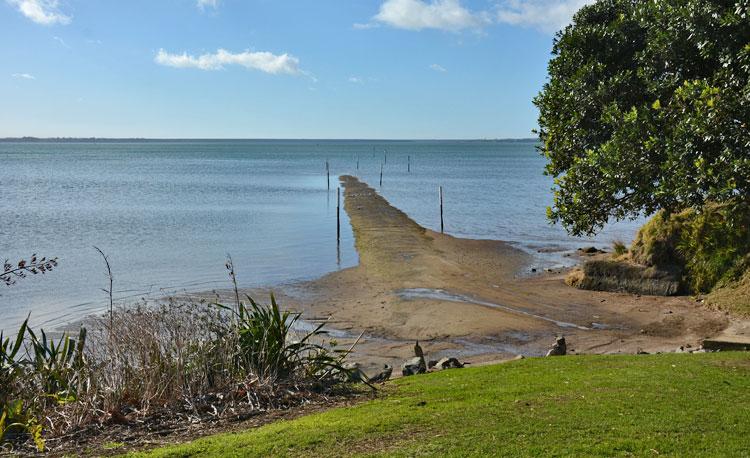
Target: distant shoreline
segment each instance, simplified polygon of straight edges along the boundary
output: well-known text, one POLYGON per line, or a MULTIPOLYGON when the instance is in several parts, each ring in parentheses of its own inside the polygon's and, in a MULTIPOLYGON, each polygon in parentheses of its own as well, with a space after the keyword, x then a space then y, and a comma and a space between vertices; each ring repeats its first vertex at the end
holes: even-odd
POLYGON ((131 138, 77 137, 0 137, 0 142, 9 143, 96 143, 155 143, 178 142, 225 142, 229 141, 252 142, 364 142, 396 143, 413 142, 433 142, 437 143, 448 142, 461 142, 472 143, 479 142, 494 143, 507 142, 521 143, 538 142, 537 138, 514 138, 492 139, 347 139, 343 139, 267 138, 141 138, 137 137, 131 138))

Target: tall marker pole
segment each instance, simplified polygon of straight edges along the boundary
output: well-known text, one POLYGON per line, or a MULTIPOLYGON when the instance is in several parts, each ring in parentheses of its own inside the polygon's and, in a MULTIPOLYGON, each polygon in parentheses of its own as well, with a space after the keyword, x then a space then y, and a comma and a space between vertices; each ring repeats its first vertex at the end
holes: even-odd
POLYGON ((443 190, 442 186, 439 186, 439 195, 440 215, 440 223, 441 233, 444 233, 444 229, 443 210, 443 190))

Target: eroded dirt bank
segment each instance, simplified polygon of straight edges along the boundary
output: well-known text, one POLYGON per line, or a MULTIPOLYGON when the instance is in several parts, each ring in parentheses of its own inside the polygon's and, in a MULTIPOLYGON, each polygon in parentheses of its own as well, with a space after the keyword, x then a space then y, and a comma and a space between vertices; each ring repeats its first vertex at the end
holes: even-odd
POLYGON ((358 266, 332 273, 323 278, 275 291, 287 304, 304 311, 307 318, 330 318, 333 327, 345 332, 333 335, 341 342, 347 342, 364 331, 364 336, 353 357, 372 370, 384 362, 398 363, 410 354, 412 341, 419 338, 430 358, 450 354, 475 362, 501 359, 515 354, 538 355, 559 335, 565 335, 572 353, 595 353, 672 351, 683 345, 697 346, 701 339, 717 334, 731 324, 725 313, 707 310, 689 297, 652 297, 578 290, 564 285, 563 274, 528 277, 517 275, 531 261, 524 252, 500 241, 461 239, 424 229, 366 184, 349 175, 341 179, 345 189, 345 209, 350 217, 360 261, 358 266))

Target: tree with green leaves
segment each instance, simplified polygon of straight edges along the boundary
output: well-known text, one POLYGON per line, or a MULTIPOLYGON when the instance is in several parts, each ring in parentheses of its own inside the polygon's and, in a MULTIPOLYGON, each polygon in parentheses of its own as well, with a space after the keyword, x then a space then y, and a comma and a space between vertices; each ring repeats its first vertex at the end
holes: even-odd
POLYGON ((652 214, 661 209, 668 214, 689 208, 699 209, 709 202, 728 203, 748 201, 750 194, 750 0, 601 0, 578 11, 572 23, 555 36, 547 83, 534 101, 539 110, 539 135, 542 153, 548 158, 546 173, 555 178, 554 205, 547 210, 551 220, 562 224, 572 235, 595 234, 606 222, 652 214))

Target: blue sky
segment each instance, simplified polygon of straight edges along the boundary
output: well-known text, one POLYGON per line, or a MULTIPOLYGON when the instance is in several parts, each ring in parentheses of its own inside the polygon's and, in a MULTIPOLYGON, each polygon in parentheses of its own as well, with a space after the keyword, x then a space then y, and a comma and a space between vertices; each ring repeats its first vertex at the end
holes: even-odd
POLYGON ((530 138, 538 114, 530 101, 544 83, 554 31, 569 22, 571 14, 588 0, 57 0, 0 0, 0 136, 46 136, 191 138, 530 138))

